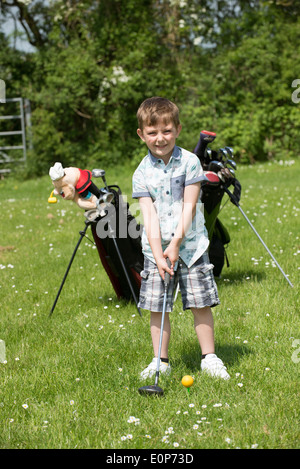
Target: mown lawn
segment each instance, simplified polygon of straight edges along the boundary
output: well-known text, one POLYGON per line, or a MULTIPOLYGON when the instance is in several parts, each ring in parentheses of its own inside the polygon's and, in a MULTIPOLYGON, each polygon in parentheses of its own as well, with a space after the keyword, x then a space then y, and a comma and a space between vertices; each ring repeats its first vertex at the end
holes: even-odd
MULTIPOLYGON (((289 285, 236 207, 228 201, 219 216, 230 232, 231 241, 227 249, 230 267, 224 267, 222 277, 217 280, 221 305, 214 309, 216 344, 216 351, 226 364, 231 377, 229 381, 215 380, 200 373, 200 351, 193 328, 192 314, 182 311, 179 294, 172 316, 172 334, 170 348, 173 372, 169 378, 159 378, 165 394, 162 398, 139 396, 139 373, 152 359, 148 311, 140 317, 134 305, 117 299, 94 246, 87 238, 82 241, 53 315, 49 319, 49 312, 84 224, 83 214, 73 203, 61 200, 55 205, 46 203, 51 191, 51 182, 48 176, 32 181, 21 182, 11 177, 0 182, 0 284, 1 306, 0 335, 6 346, 6 361, 0 364, 0 448, 57 448, 156 449, 253 448, 299 448, 299 377, 300 343, 299 320, 299 186, 300 162, 289 162, 239 167, 237 176, 242 185, 241 206, 295 287, 289 285), (194 376, 194 384, 189 393, 181 384, 181 378, 187 374, 194 376)), ((132 167, 122 167, 106 171, 108 184, 119 184, 130 203, 132 167)))

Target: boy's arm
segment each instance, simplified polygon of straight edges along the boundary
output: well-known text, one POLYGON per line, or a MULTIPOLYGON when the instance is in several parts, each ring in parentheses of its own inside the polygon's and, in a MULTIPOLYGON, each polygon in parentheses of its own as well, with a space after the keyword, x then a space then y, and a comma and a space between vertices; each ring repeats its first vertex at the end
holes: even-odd
POLYGON ((183 210, 173 238, 167 248, 164 252, 164 256, 169 258, 173 267, 179 256, 179 250, 181 243, 185 236, 191 224, 196 212, 196 205, 199 199, 200 189, 200 182, 186 186, 184 190, 183 210))
POLYGON ((166 260, 166 256, 163 252, 161 244, 161 236, 158 216, 152 201, 151 197, 140 197, 139 202, 143 216, 144 226, 150 246, 158 268, 160 275, 164 280, 164 274, 166 270, 170 275, 173 275, 173 267, 170 269, 167 264, 166 260))

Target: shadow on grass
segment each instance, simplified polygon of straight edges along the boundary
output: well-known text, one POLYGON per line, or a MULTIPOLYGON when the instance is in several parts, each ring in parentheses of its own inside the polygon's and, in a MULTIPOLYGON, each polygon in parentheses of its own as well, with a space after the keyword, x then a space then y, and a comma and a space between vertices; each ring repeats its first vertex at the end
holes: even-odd
MULTIPOLYGON (((246 345, 230 344, 216 344, 216 348, 215 352, 219 358, 221 358, 225 365, 230 367, 235 366, 240 362, 241 357, 248 355, 254 352, 246 345)), ((193 372, 199 371, 201 366, 201 351, 198 344, 190 344, 189 346, 184 348, 181 352, 178 349, 178 359, 174 358, 172 361, 174 368, 179 365, 183 363, 185 367, 189 368, 193 372)))

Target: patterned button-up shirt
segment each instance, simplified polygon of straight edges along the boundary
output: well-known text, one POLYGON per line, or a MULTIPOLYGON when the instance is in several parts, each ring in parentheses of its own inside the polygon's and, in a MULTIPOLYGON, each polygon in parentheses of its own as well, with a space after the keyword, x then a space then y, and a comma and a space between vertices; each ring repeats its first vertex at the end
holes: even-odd
MULTIPOLYGON (((161 159, 154 157, 148 150, 148 155, 143 159, 133 175, 133 189, 132 198, 151 197, 158 215, 161 235, 162 249, 165 250, 174 235, 182 213, 183 203, 184 188, 189 185, 205 180, 202 167, 198 158, 195 154, 176 146, 175 145, 171 158, 166 166, 161 159)), ((180 246, 179 256, 189 268, 204 252, 208 248, 209 242, 206 229, 202 203, 199 196, 196 208, 196 213, 190 226, 180 246)), ((143 230, 142 240, 143 252, 153 263, 155 261, 145 230, 143 230)))

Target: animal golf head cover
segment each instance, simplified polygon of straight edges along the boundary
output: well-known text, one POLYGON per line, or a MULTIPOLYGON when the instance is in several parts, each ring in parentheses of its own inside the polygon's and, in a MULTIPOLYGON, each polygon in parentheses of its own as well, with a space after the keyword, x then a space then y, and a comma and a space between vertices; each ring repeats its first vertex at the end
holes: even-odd
POLYGON ((70 167, 64 168, 60 162, 56 162, 49 170, 49 174, 55 189, 54 190, 54 194, 62 196, 65 200, 71 200, 77 204, 81 208, 88 210, 96 208, 97 199, 96 194, 98 190, 91 181, 91 172, 88 170, 84 170, 74 167, 70 167))

